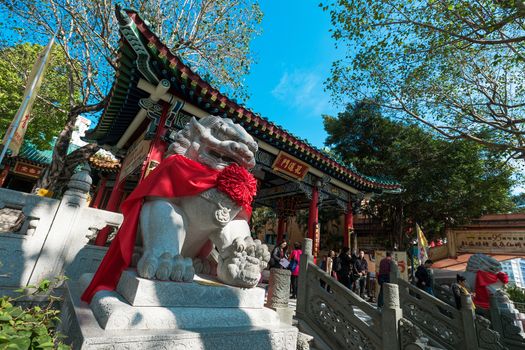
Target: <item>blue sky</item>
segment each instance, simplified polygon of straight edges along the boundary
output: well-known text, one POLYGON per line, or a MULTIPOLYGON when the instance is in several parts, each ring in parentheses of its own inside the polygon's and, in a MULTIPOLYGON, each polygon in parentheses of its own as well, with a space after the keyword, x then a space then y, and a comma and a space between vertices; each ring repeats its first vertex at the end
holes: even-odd
POLYGON ((328 30, 330 26, 329 15, 318 8, 318 2, 299 0, 276 1, 272 0, 262 0, 260 4, 265 16, 262 23, 263 34, 253 40, 252 50, 258 59, 246 80, 251 97, 245 104, 253 111, 280 125, 297 136, 306 139, 315 146, 322 147, 326 136, 322 123, 322 114, 335 115, 340 109, 331 103, 329 93, 324 91, 324 82, 329 76, 331 63, 338 56, 328 30))

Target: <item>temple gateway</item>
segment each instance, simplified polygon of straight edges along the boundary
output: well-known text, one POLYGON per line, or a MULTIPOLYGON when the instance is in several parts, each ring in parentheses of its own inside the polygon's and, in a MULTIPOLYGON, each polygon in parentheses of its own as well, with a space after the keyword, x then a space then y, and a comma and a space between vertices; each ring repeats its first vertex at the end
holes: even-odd
MULTIPOLYGON (((356 240, 351 238, 353 230, 353 212, 364 197, 387 192, 399 192, 401 188, 397 183, 370 177, 342 164, 330 156, 272 122, 224 95, 194 72, 166 46, 135 11, 116 9, 120 30, 118 69, 110 94, 110 100, 96 128, 87 133, 85 139, 96 143, 124 159, 119 173, 109 173, 99 179, 92 206, 111 211, 118 211, 120 204, 142 179, 146 177, 161 161, 174 133, 184 127, 192 117, 201 118, 210 114, 232 119, 235 123, 239 123, 257 141, 259 149, 256 155, 257 164, 253 172, 258 182, 258 192, 253 205, 271 207, 277 214, 278 220, 277 241, 283 238, 285 218, 294 216, 297 210, 309 208, 308 227, 308 237, 314 240, 314 257, 319 248, 318 207, 322 205, 345 213, 344 235, 344 246, 356 245, 356 240)), ((99 231, 96 244, 105 245, 110 230, 99 231)))

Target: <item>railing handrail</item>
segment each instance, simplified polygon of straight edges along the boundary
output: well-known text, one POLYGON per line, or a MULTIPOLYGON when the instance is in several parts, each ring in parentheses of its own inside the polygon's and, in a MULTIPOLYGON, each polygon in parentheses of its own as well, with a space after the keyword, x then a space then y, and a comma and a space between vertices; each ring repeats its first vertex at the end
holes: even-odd
POLYGON ((343 295, 351 301, 351 305, 357 307, 370 317, 373 321, 379 325, 381 316, 381 312, 362 299, 355 293, 343 285, 320 268, 316 265, 310 262, 309 261, 309 266, 308 271, 313 271, 321 277, 323 278, 323 282, 330 286, 331 289, 337 291, 337 294, 343 295))

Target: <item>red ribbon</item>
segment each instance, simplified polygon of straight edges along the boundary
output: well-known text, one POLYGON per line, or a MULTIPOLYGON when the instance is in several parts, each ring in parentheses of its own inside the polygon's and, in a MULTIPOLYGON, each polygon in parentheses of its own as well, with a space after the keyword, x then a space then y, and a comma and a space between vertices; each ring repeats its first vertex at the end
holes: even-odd
POLYGON ((488 286, 497 282, 498 280, 506 284, 508 283, 508 275, 503 272, 499 272, 496 274, 489 272, 478 270, 476 276, 476 286, 474 302, 476 306, 484 309, 488 309, 490 305, 489 300, 489 293, 487 287, 488 286))

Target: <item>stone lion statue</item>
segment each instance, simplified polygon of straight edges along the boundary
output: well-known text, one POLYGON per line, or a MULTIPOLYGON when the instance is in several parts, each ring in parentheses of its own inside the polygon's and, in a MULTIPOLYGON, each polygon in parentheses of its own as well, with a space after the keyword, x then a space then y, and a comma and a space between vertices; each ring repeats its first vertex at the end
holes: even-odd
MULTIPOLYGON (((248 223, 249 215, 241 206, 220 189, 213 187, 197 195, 172 198, 146 197, 140 213, 140 232, 142 236, 144 252, 137 265, 138 276, 150 279, 181 281, 192 281, 195 272, 206 272, 210 270, 206 257, 214 247, 218 250, 217 277, 224 283, 240 287, 255 287, 259 281, 261 272, 266 266, 270 257, 267 246, 256 240, 252 240, 248 223)), ((235 124, 232 120, 215 116, 207 116, 198 121, 194 118, 181 130, 174 135, 174 141, 168 148, 167 155, 181 155, 217 171, 226 171, 232 163, 249 171, 255 166, 255 154, 258 147, 256 142, 239 124, 235 124)))
MULTIPOLYGON (((478 271, 482 271, 489 272, 493 274, 497 274, 502 271, 502 267, 501 263, 492 257, 484 254, 478 253, 471 256, 467 262, 466 270, 463 274, 466 279, 469 286, 474 290, 476 286, 476 275, 478 271)), ((498 279, 495 283, 486 287, 490 290, 491 294, 504 287, 504 283, 498 279)))
POLYGON ((125 219, 91 282, 82 295, 82 300, 89 302, 98 290, 115 290, 122 272, 130 266, 137 234, 142 237, 143 253, 137 264, 137 274, 142 278, 188 282, 192 281, 195 273, 208 273, 216 268, 217 278, 228 285, 248 288, 256 286, 270 258, 267 246, 251 238, 248 222, 251 212, 251 203, 256 192, 257 183, 250 171, 255 165, 256 142, 242 127, 231 120, 214 116, 207 116, 198 121, 194 118, 181 130, 173 136, 174 142, 169 146, 166 157, 135 189, 120 206, 125 219), (217 264, 210 264, 208 257, 213 253, 217 264))

